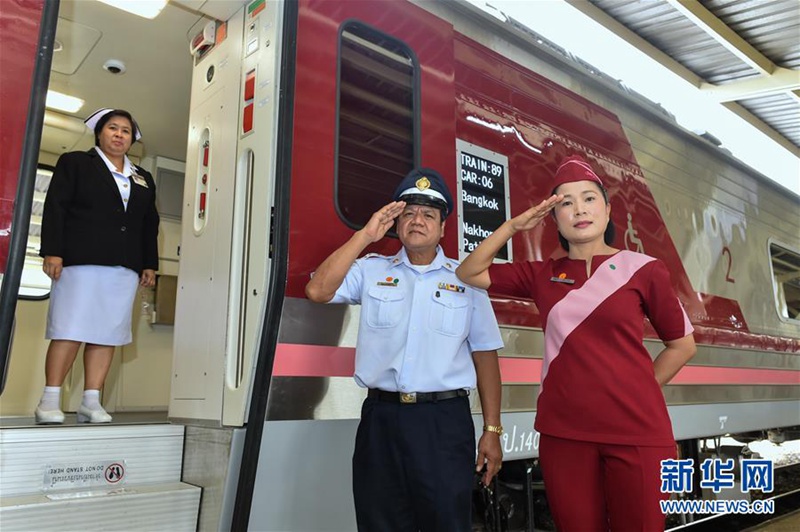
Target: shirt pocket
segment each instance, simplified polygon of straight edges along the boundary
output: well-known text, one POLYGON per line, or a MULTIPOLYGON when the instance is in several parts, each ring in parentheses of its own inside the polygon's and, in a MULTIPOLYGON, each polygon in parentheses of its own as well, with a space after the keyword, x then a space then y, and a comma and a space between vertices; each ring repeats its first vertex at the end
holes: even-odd
POLYGON ((461 336, 466 329, 469 315, 469 297, 465 294, 442 290, 437 290, 432 296, 432 300, 430 316, 430 325, 433 330, 439 333, 450 336, 461 336))
POLYGON ((362 310, 367 312, 367 324, 373 328, 389 328, 397 326, 402 320, 405 295, 401 288, 396 288, 373 286, 369 289, 368 294, 369 298, 368 303, 362 310))

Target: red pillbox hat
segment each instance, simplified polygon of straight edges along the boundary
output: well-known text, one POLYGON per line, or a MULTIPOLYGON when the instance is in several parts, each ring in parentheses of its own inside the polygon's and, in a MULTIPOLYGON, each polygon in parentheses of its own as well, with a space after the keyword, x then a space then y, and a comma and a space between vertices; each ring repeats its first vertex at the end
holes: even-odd
POLYGON ((552 190, 554 191, 561 185, 567 183, 587 180, 596 182, 600 186, 605 188, 602 182, 587 161, 577 155, 572 155, 563 160, 556 171, 554 176, 552 190))

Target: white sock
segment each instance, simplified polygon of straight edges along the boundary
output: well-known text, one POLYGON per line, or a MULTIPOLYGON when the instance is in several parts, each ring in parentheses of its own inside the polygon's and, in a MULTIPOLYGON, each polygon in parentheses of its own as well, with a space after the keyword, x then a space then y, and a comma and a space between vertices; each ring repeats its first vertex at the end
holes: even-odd
POLYGON ((39 404, 40 409, 45 411, 60 410, 61 386, 45 386, 44 391, 39 404))
POLYGON ((102 408, 99 401, 100 391, 98 390, 86 389, 83 393, 82 405, 92 410, 98 410, 102 408))

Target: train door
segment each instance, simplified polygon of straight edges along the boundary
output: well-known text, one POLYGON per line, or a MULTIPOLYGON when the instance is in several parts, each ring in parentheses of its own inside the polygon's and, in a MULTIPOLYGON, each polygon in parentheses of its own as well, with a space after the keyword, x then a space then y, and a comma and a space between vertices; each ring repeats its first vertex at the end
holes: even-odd
MULTIPOLYGON (((310 303, 302 292, 311 272, 379 207, 387 203, 400 178, 415 164, 438 168, 455 191, 454 137, 453 32, 451 24, 407 2, 330 2, 309 0, 298 3, 297 41, 292 142, 291 201, 287 280, 263 434, 252 456, 245 447, 242 463, 256 470, 248 526, 254 530, 352 530, 356 529, 351 490, 351 461, 357 421, 365 391, 353 383, 352 370, 358 307, 326 306, 310 303)), ((384 253, 396 253, 400 242, 389 237, 369 250, 384 253)), ((447 226, 445 250, 455 250, 456 230, 447 226)), ((250 418, 248 437, 260 420, 250 418)))
MULTIPOLYGON (((16 315, 20 332, 12 359, 9 394, 3 396, 2 423, 0 430, 0 472, 2 500, 0 515, 4 530, 87 530, 101 523, 119 523, 122 515, 127 529, 192 530, 197 523, 201 488, 181 483, 184 426, 168 424, 145 414, 133 425, 121 415, 114 423, 89 427, 77 425, 73 415, 60 427, 33 426, 32 414, 44 380, 44 322, 47 300, 20 301, 16 315)), ((15 209, 30 216, 32 203, 40 202, 46 185, 45 172, 37 172, 37 161, 53 164, 59 152, 85 150, 94 143, 93 135, 88 134, 90 146, 60 145, 57 152, 47 150, 41 137, 43 123, 53 125, 49 111, 45 113, 45 98, 50 70, 59 14, 67 19, 70 8, 94 10, 100 2, 25 1, 4 2, 0 14, 0 45, 3 49, 2 118, 4 147, 2 181, 5 200, 6 185, 16 184, 17 171, 21 175, 20 190, 28 183, 28 195, 17 193, 15 209), (35 41, 40 18, 42 28, 50 30, 48 42, 35 51, 28 40, 35 41), (24 146, 28 158, 19 159, 19 147, 24 146)), ((29 219, 20 219, 15 215, 9 264, 15 262, 14 250, 26 255, 29 219)), ((59 140, 81 141, 87 130, 80 118, 62 115, 59 140)), ((102 104, 123 107, 109 90, 102 104)), ((16 299, 19 276, 2 288, 13 288, 12 298, 16 299)), ((27 248, 26 264, 38 254, 38 246, 27 248)), ((143 84, 130 83, 139 98, 144 99, 143 84)), ((153 378, 135 383, 141 390, 153 385, 153 378)), ((111 32, 112 38, 129 46, 131 41, 111 32)), ((120 17, 116 11, 104 6, 112 20, 120 17)), ((59 41, 67 50, 75 41, 59 41)), ((15 313, 12 305, 8 319, 1 322, 6 325, 15 313)), ((3 217, 4 234, 11 229, 3 217)), ((61 55, 76 59, 71 50, 61 55)), ((82 29, 92 33, 93 28, 83 25, 82 29)), ((87 54, 94 48, 91 43, 85 50, 87 54)), ((134 162, 147 166, 137 157, 134 162)))
POLYGON ((192 45, 194 67, 192 83, 178 289, 170 409, 171 418, 211 421, 215 425, 241 426, 244 422, 260 329, 271 262, 270 237, 278 98, 281 4, 256 0, 237 12, 228 22, 211 22, 192 45))
MULTIPOLYGON (((210 18, 170 5, 155 19, 150 20, 95 2, 64 0, 45 4, 54 10, 55 44, 48 88, 80 97, 85 103, 78 111, 55 110, 49 106, 36 123, 43 124, 41 142, 33 164, 38 163, 28 244, 21 284, 27 291, 17 304, 18 333, 11 360, 8 389, 0 408, 2 415, 31 416, 38 402, 44 380, 44 361, 48 343, 44 338, 50 280, 42 274, 38 237, 44 200, 52 170, 60 154, 70 151, 86 151, 94 145, 94 136, 83 122, 83 117, 98 107, 112 106, 130 110, 144 128, 144 138, 132 146, 127 156, 135 163, 150 171, 157 183, 159 208, 162 217, 159 235, 159 287, 174 281, 178 273, 178 253, 180 234, 180 209, 171 207, 165 210, 167 194, 161 194, 167 173, 181 183, 180 192, 171 195, 180 207, 183 175, 191 66, 186 37, 194 24, 210 18), (126 46, 144 34, 158 35, 158 41, 138 42, 136 47, 126 46), (116 70, 107 67, 113 57, 116 70), (141 85, 141 79, 159 81, 141 85)), ((173 325, 153 321, 156 290, 140 290, 133 316, 133 343, 117 349, 103 394, 103 405, 109 411, 166 411, 169 401, 170 369, 172 362, 173 325)), ((80 355, 63 386, 62 409, 73 413, 81 402, 83 369, 80 355)), ((27 103, 3 106, 4 126, 6 113, 27 108, 27 103)), ((7 53, 2 58, 20 60, 19 54, 7 53)), ((3 91, 23 84, 3 83, 3 91)), ((26 135, 14 133, 12 141, 20 141, 26 135)), ((3 47, 11 46, 4 33, 3 47)), ((25 36, 34 36, 37 32, 25 30, 25 36)), ((10 32, 15 39, 19 32, 10 32)), ((30 74, 19 77, 29 80, 30 74)))

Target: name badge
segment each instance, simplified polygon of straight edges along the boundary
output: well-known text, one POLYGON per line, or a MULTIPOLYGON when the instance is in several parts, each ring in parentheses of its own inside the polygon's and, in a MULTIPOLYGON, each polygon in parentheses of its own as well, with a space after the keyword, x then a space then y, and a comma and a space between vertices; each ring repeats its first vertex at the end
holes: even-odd
POLYGON ((145 188, 149 188, 148 187, 146 180, 142 177, 134 173, 130 176, 134 183, 145 188))
POLYGON ((566 284, 570 284, 570 285, 575 283, 575 280, 570 279, 563 277, 551 277, 549 281, 554 282, 566 284))

